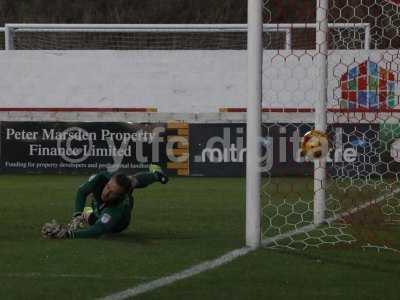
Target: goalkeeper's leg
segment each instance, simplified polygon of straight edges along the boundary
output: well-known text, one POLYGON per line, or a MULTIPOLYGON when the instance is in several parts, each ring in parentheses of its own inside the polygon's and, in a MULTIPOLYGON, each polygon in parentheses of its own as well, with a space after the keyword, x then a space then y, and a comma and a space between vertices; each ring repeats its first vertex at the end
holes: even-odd
POLYGON ((150 165, 149 167, 149 171, 147 172, 141 172, 137 173, 134 175, 134 179, 135 183, 134 188, 143 188, 155 182, 161 182, 162 184, 166 184, 169 180, 168 176, 166 175, 158 165, 150 165))

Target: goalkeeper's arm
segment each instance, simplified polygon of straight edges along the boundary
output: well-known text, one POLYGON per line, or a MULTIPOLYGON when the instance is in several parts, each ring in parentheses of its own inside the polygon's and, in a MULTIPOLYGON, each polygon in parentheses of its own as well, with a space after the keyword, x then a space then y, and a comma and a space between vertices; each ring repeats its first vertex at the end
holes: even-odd
POLYGON ((42 235, 44 238, 57 239, 63 239, 86 238, 95 238, 100 236, 106 233, 111 233, 111 227, 104 223, 104 219, 98 220, 92 225, 87 228, 83 229, 72 229, 70 225, 58 224, 54 219, 52 222, 44 224, 42 228, 42 235))
POLYGON ((81 214, 85 206, 87 196, 92 193, 95 188, 96 184, 97 180, 98 182, 99 175, 95 175, 97 176, 90 177, 88 181, 80 186, 78 189, 76 196, 75 203, 75 207, 74 211, 73 216, 76 216, 81 214))
POLYGON ((101 236, 102 235, 110 232, 106 226, 104 226, 104 224, 99 221, 96 222, 96 223, 92 225, 87 228, 78 230, 70 231, 68 234, 68 238, 96 238, 101 236))
POLYGON ((154 183, 155 182, 160 182, 163 184, 167 183, 169 179, 168 178, 163 172, 160 167, 154 171, 152 172, 140 172, 133 175, 127 177, 131 180, 132 187, 133 189, 140 188, 144 188, 154 183))
POLYGON ((70 238, 95 238, 99 237, 104 234, 110 233, 112 232, 112 228, 117 220, 119 219, 119 214, 112 213, 112 211, 107 210, 97 219, 93 213, 87 216, 87 221, 90 226, 86 228, 82 229, 70 230, 67 237, 70 238))

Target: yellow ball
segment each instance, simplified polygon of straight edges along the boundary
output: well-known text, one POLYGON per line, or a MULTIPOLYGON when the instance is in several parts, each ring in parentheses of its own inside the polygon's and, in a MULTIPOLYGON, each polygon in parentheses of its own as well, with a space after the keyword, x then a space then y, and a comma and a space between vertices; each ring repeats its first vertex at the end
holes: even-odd
POLYGON ((327 134, 321 131, 315 130, 311 130, 306 133, 301 144, 301 155, 306 157, 311 160, 315 160, 323 158, 327 156, 329 149, 329 145, 328 138, 327 134))

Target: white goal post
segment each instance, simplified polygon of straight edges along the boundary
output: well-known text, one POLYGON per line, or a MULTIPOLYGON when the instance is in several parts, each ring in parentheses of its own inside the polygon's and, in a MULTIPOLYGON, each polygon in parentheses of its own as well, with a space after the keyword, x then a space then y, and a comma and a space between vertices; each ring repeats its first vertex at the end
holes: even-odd
MULTIPOLYGON (((247 153, 246 176, 246 246, 257 247, 261 244, 261 224, 260 220, 261 210, 261 173, 260 169, 261 157, 261 121, 262 99, 262 85, 263 35, 263 0, 248 0, 248 95, 247 118, 247 153)), ((316 24, 271 24, 271 27, 280 28, 316 28, 316 46, 319 69, 318 99, 315 104, 315 129, 325 132, 327 128, 327 114, 328 60, 328 29, 334 27, 338 28, 355 27, 365 28, 364 45, 366 51, 370 46, 370 24, 351 24, 347 23, 329 24, 328 19, 329 0, 316 0, 316 24)), ((313 221, 315 225, 323 224, 325 218, 326 166, 325 159, 314 161, 314 188, 313 221)), ((287 38, 289 45, 292 38, 287 38)))
POLYGON ((261 158, 261 148, 259 139, 261 138, 262 84, 263 39, 263 0, 248 0, 248 91, 247 114, 247 131, 246 176, 246 245, 250 247, 259 247, 261 240, 261 172, 260 168, 261 158))

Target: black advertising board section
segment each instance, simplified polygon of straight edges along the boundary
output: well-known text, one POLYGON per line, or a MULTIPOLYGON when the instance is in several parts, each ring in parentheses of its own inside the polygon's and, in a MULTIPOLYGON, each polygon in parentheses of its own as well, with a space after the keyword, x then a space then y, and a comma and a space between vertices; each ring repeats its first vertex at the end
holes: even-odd
MULTIPOLYGON (((191 124, 190 129, 190 174, 193 176, 245 176, 246 146, 246 125, 242 123, 232 123, 230 124, 191 124)), ((262 167, 265 174, 270 174, 274 176, 299 175, 304 175, 311 172, 313 167, 311 163, 304 163, 303 159, 297 162, 294 158, 298 152, 300 137, 311 128, 309 124, 263 124, 262 129, 262 136, 264 137, 259 139, 262 146, 262 167)))
POLYGON ((138 170, 147 168, 150 163, 158 163, 165 167, 167 160, 165 150, 166 149, 165 124, 143 123, 121 123, 89 122, 1 122, 1 168, 2 172, 57 173, 94 172, 100 170, 117 168, 121 170, 138 170))
POLYGON ((193 176, 244 176, 243 159, 243 150, 245 146, 245 124, 191 124, 189 138, 190 152, 190 174, 193 176))
MULTIPOLYGON (((327 129, 330 139, 330 150, 327 160, 328 174, 337 177, 351 177, 355 176, 364 177, 371 173, 390 175, 400 171, 400 163, 393 160, 388 149, 395 140, 380 141, 382 125, 378 124, 330 124, 327 129)), ((245 176, 245 163, 246 125, 241 123, 233 124, 190 124, 190 175, 195 176, 245 176)), ((300 155, 299 148, 302 136, 308 131, 313 128, 313 124, 289 124, 285 123, 277 124, 266 124, 262 126, 262 137, 260 141, 262 148, 262 166, 264 175, 281 176, 313 176, 313 163, 305 161, 300 155)))

